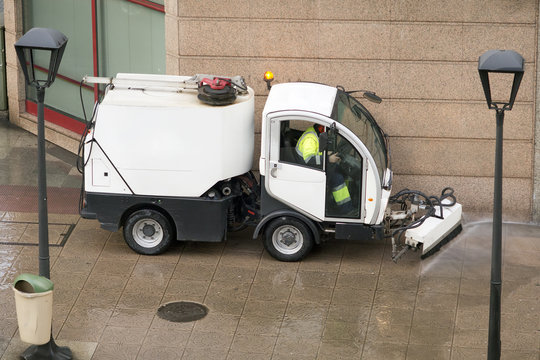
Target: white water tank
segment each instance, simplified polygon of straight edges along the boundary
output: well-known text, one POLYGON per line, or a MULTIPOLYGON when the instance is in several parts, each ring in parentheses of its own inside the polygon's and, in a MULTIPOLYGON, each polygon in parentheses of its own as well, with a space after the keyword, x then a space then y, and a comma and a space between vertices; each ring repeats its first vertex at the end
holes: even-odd
POLYGON ((95 128, 86 138, 85 155, 87 161, 85 181, 85 190, 91 192, 118 193, 132 193, 139 195, 198 197, 219 181, 243 174, 251 169, 253 161, 254 135, 254 92, 249 87, 247 92, 238 96, 234 104, 223 106, 206 105, 197 99, 197 89, 167 89, 174 81, 179 83, 189 77, 161 75, 148 75, 122 74, 123 80, 132 78, 129 87, 113 87, 107 91, 97 110, 95 128), (144 86, 151 79, 153 87, 144 86))

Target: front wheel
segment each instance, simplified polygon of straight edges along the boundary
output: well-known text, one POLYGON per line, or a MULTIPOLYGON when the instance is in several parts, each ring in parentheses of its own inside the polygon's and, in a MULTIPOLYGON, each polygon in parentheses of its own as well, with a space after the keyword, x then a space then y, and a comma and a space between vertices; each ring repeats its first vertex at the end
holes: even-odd
POLYGON ((291 217, 279 217, 268 224, 265 231, 264 244, 265 248, 271 256, 278 260, 291 262, 301 260, 312 250, 314 242, 313 236, 309 228, 301 221, 291 217))
POLYGON ((123 232, 125 240, 129 247, 140 254, 147 255, 156 255, 164 252, 172 244, 172 229, 169 221, 164 215, 157 211, 149 209, 135 211, 128 218, 125 223, 123 232))

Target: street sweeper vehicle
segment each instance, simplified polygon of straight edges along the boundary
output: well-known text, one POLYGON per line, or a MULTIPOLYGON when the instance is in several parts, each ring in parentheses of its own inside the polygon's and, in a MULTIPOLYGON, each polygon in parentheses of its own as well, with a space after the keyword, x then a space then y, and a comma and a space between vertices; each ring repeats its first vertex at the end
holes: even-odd
POLYGON ((461 205, 457 203, 451 188, 445 188, 440 196, 428 196, 419 191, 403 190, 391 195, 392 176, 388 138, 367 109, 352 94, 362 94, 364 99, 380 102, 380 97, 369 91, 348 92, 344 88, 305 82, 282 83, 271 87, 262 113, 259 166, 260 180, 252 173, 254 144, 254 93, 241 76, 229 77, 209 75, 186 76, 119 74, 114 78, 85 77, 84 82, 105 85, 103 97, 96 105, 81 142, 80 167, 84 174, 80 209, 81 217, 98 220, 103 228, 112 231, 122 228, 125 240, 132 249, 141 254, 152 255, 164 252, 174 240, 214 242, 225 241, 228 232, 254 225, 253 238, 262 237, 265 248, 271 256, 282 261, 296 261, 305 257, 315 245, 331 238, 364 241, 370 239, 392 238, 394 259, 398 258, 408 249, 422 248, 423 257, 432 253, 461 230, 461 205), (309 155, 307 149, 314 144, 318 147, 309 155))

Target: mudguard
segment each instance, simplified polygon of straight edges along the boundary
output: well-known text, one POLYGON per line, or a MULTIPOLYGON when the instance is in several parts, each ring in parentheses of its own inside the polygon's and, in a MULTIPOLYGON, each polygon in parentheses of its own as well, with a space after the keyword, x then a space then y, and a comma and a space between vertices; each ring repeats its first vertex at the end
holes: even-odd
POLYGON ((272 220, 281 216, 285 216, 297 218, 306 224, 311 231, 313 235, 315 243, 318 244, 321 242, 319 230, 316 226, 312 220, 301 214, 297 212, 290 210, 277 210, 265 216, 258 224, 254 231, 253 235, 253 239, 257 239, 264 230, 266 224, 272 220))

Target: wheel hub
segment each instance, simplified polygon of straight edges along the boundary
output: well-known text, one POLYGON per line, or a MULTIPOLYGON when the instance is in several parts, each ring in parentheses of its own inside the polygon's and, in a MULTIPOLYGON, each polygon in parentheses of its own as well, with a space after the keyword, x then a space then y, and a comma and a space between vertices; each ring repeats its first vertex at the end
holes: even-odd
POLYGON ((144 235, 144 236, 149 237, 153 236, 156 232, 154 227, 153 225, 145 224, 144 225, 142 231, 144 235))
POLYGON ((289 247, 296 242, 296 236, 292 231, 288 230, 283 233, 282 232, 282 237, 281 242, 285 245, 289 247))

